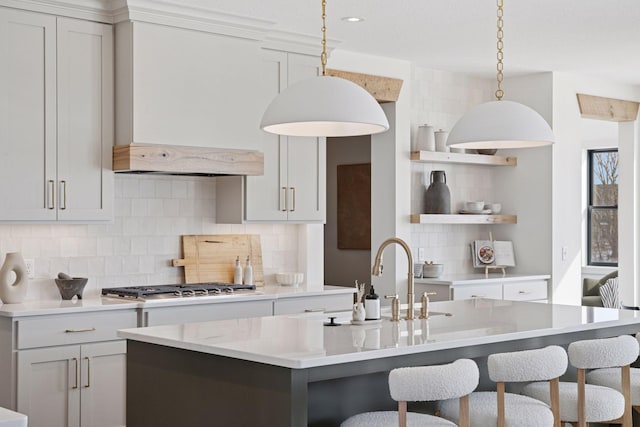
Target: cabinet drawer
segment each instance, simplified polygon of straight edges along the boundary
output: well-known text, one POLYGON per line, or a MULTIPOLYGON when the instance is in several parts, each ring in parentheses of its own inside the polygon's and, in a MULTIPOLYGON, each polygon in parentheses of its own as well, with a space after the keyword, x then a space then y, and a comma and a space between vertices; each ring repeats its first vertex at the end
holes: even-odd
POLYGON ((504 300, 520 300, 524 301, 529 300, 547 299, 547 281, 543 280, 539 280, 537 281, 511 282, 504 284, 504 300))
POLYGON ((154 326, 181 323, 200 322, 238 318, 245 318, 267 316, 272 316, 272 300, 261 300, 255 301, 205 304, 145 309, 143 313, 142 326, 154 326))
POLYGON ((453 295, 452 299, 455 300, 477 298, 481 298, 502 299, 502 284, 487 284, 485 285, 456 286, 455 286, 452 293, 453 295))
POLYGON ((135 309, 125 311, 114 311, 70 314, 50 316, 40 316, 17 321, 17 348, 21 349, 83 343, 90 342, 114 340, 118 338, 116 333, 117 329, 132 328, 137 327, 137 315, 135 309))
POLYGON ((305 297, 285 298, 274 301, 274 315, 285 314, 301 313, 313 311, 340 311, 351 310, 353 306, 353 294, 348 294, 326 295, 321 295, 305 297))

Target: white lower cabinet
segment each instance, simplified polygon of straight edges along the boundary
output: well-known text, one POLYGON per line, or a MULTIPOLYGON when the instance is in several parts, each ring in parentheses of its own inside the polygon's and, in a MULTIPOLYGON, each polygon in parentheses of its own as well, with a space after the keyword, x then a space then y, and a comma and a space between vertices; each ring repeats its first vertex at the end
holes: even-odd
POLYGON ((479 285, 457 286, 451 289, 452 300, 479 298, 502 299, 502 284, 486 284, 484 285, 479 285))
POLYGON ((255 301, 206 304, 174 306, 169 307, 147 308, 142 310, 140 326, 154 326, 171 324, 240 318, 267 316, 272 315, 272 307, 273 301, 270 299, 255 301))
POLYGON ((347 293, 343 294, 338 294, 302 297, 280 298, 274 301, 273 312, 274 315, 299 313, 310 312, 323 312, 350 310, 352 309, 354 297, 352 293, 347 293))
POLYGON ((17 412, 28 414, 30 427, 77 427, 125 426, 126 378, 126 341, 120 340, 111 342, 33 349, 19 351, 17 357, 17 412))
POLYGON ((431 301, 459 300, 477 298, 499 299, 521 301, 544 301, 548 299, 548 282, 549 276, 521 276, 491 279, 477 278, 472 279, 463 277, 449 280, 443 279, 416 279, 415 288, 416 297, 418 300, 424 291, 436 294, 429 297, 431 301))

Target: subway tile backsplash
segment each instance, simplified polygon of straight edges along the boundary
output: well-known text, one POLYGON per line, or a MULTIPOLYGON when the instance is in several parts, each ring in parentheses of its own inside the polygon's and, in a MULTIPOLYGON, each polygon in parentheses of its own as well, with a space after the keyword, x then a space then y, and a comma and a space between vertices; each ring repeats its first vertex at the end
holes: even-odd
POLYGON ((298 225, 224 225, 215 223, 215 178, 125 175, 117 174, 115 178, 115 218, 112 223, 88 225, 84 224, 70 224, 0 225, 0 253, 3 261, 5 252, 18 251, 26 258, 34 258, 36 278, 30 280, 27 300, 60 297, 53 279, 60 271, 90 279, 84 292, 85 296, 98 296, 102 287, 183 282, 183 268, 171 267, 171 259, 182 257, 181 234, 245 233, 261 235, 265 281, 273 283, 275 272, 297 268, 298 225))

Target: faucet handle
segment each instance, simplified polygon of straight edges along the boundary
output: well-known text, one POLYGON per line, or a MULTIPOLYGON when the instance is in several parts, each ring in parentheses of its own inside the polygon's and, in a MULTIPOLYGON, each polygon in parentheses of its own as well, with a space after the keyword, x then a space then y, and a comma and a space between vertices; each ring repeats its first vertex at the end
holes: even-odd
POLYGON ((420 314, 419 318, 422 319, 428 319, 429 317, 429 313, 428 309, 429 303, 429 296, 432 295, 437 295, 437 292, 428 292, 426 291, 422 293, 421 302, 420 314))
POLYGON ((397 294, 393 295, 384 295, 385 299, 391 299, 392 316, 391 319, 393 321, 399 321, 399 299, 397 294))

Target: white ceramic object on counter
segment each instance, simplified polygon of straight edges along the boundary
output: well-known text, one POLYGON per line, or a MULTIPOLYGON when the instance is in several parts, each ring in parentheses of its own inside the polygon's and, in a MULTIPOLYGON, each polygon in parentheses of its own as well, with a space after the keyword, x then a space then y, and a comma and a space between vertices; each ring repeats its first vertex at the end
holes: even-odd
POLYGON ((436 278, 443 274, 443 264, 432 264, 426 263, 423 265, 422 276, 422 277, 427 278, 436 278))
POLYGON ((6 304, 11 304, 22 303, 26 297, 28 282, 27 272, 25 262, 20 252, 8 252, 0 270, 0 300, 6 304), (12 276, 11 272, 15 273, 12 276))
POLYGON ((304 273, 298 272, 287 272, 283 273, 276 273, 276 280, 280 285, 285 286, 297 286, 303 282, 304 277, 304 273))
POLYGON ((28 418, 26 415, 3 408, 0 407, 0 427, 27 427, 28 423, 28 418))

